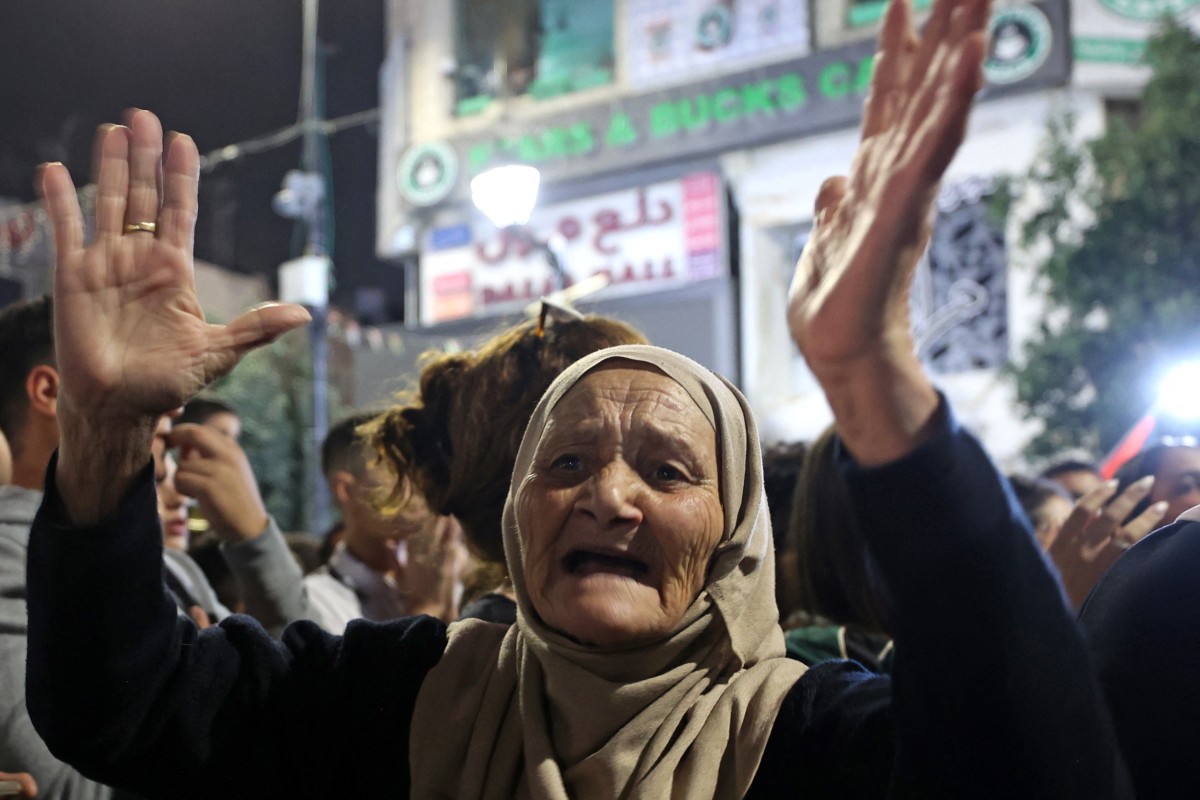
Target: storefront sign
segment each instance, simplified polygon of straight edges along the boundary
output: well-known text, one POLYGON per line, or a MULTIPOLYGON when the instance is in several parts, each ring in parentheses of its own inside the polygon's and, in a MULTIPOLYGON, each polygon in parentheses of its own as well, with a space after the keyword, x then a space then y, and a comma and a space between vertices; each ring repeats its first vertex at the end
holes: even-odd
POLYGON ((1170 16, 1200 32, 1200 0, 1077 0, 1072 9, 1073 53, 1077 63, 1075 83, 1085 88, 1099 87, 1107 91, 1123 89, 1139 89, 1148 76, 1148 71, 1142 64, 1147 39, 1156 33, 1163 17, 1170 16))
MULTIPOLYGON (((857 125, 873 67, 874 41, 862 41, 807 56, 673 88, 576 107, 571 112, 514 119, 488 131, 455 137, 444 144, 457 154, 461 169, 448 201, 466 203, 468 180, 493 164, 517 162, 535 165, 543 172, 543 184, 631 170, 649 164, 679 161, 857 125)), ((1064 0, 1048 0, 1040 4, 1008 6, 996 16, 1006 24, 1005 50, 991 54, 992 80, 985 97, 1065 83, 1069 76, 1069 54, 1066 45, 1066 10, 1064 0)), ((405 164, 417 164, 409 149, 405 164)))
POLYGON ((724 193, 718 176, 702 172, 677 180, 593 197, 536 210, 526 232, 498 231, 485 221, 435 228, 426 234, 420 265, 420 323, 425 326, 463 319, 521 312, 527 305, 559 287, 544 253, 530 240, 551 241, 563 267, 574 284, 595 275, 604 275, 611 283, 592 299, 607 299, 674 288, 726 275, 724 193))

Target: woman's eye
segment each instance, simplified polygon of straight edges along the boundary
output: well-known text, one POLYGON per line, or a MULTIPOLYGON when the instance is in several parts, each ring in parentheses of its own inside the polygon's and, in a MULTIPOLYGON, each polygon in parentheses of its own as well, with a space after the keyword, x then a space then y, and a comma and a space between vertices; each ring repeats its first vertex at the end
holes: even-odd
POLYGON ((656 467, 653 473, 654 479, 659 482, 676 482, 684 480, 685 476, 681 470, 669 464, 664 464, 656 467))
POLYGON ((577 455, 569 454, 557 457, 551 464, 551 469, 559 471, 563 471, 572 472, 581 470, 583 466, 582 458, 577 455))

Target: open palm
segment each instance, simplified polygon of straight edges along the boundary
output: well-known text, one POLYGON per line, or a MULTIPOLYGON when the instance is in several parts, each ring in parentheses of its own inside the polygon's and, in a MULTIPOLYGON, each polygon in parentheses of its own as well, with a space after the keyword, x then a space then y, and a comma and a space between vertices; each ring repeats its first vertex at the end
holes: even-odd
POLYGON ((818 378, 824 370, 865 358, 911 348, 908 320, 908 287, 929 235, 928 216, 941 177, 963 138, 971 101, 979 86, 988 11, 988 0, 938 0, 920 39, 915 35, 908 0, 893 0, 885 20, 869 97, 865 106, 862 141, 848 176, 828 179, 817 198, 814 230, 797 266, 789 298, 789 326, 793 337, 818 378))
POLYGON ((43 190, 55 232, 57 259, 55 278, 55 332, 62 400, 98 419, 135 420, 160 414, 181 405, 209 382, 232 369, 243 354, 309 319, 305 309, 295 306, 269 306, 245 313, 228 326, 208 325, 198 302, 194 285, 192 253, 197 206, 199 159, 193 140, 180 134, 171 138, 164 165, 161 124, 152 113, 138 110, 127 115, 128 126, 107 126, 99 132, 95 240, 86 245, 82 215, 72 182, 63 165, 48 165, 43 174, 43 190))

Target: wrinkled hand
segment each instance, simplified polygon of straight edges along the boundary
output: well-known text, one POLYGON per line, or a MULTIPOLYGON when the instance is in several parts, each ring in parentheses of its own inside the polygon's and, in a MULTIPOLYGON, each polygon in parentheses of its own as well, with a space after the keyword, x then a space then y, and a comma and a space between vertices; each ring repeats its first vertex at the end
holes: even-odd
POLYGON ((1079 609, 1097 582, 1127 548, 1152 531, 1161 520, 1168 506, 1165 502, 1156 503, 1125 525, 1121 523, 1153 487, 1153 477, 1147 477, 1132 484, 1114 500, 1106 505, 1118 486, 1114 480, 1099 486, 1082 496, 1064 523, 1046 544, 1046 550, 1059 571, 1072 608, 1079 609))
POLYGON ((228 372, 246 352, 309 320, 309 315, 301 306, 268 306, 245 313, 228 326, 208 325, 199 306, 194 285, 192 250, 197 209, 198 149, 188 136, 171 137, 164 162, 161 124, 151 112, 133 111, 127 115, 128 126, 102 126, 97 139, 96 235, 93 244, 85 244, 83 218, 71 178, 61 164, 46 165, 41 173, 41 188, 55 233, 56 265, 54 288, 56 349, 61 383, 57 406, 61 440, 57 475, 60 493, 75 524, 89 524, 111 512, 148 456, 157 417, 181 405, 213 379, 228 372), (143 225, 142 229, 127 233, 126 225, 143 225))
POLYGON ((19 787, 16 794, 12 794, 0 793, 0 796, 16 796, 22 798, 34 798, 37 793, 37 783, 29 773, 12 773, 0 772, 0 782, 11 781, 17 783, 19 787))
POLYGON ((249 461, 241 447, 233 440, 214 429, 202 425, 187 424, 174 427, 168 437, 168 443, 181 451, 174 483, 181 493, 195 499, 216 535, 224 542, 248 541, 260 535, 268 524, 268 515, 249 461))
POLYGON ((308 313, 298 306, 272 306, 245 313, 227 327, 206 323, 194 286, 192 249, 197 209, 199 166, 197 147, 188 136, 175 135, 169 140, 164 163, 162 127, 151 112, 133 111, 127 115, 128 126, 105 126, 99 131, 95 242, 85 246, 83 219, 71 179, 61 164, 48 165, 42 172, 42 187, 55 233, 57 260, 55 279, 55 331, 62 390, 74 408, 99 418, 123 421, 159 415, 181 405, 212 380, 230 371, 242 355, 308 320, 308 313), (125 232, 126 224, 155 223, 157 232, 125 232))
POLYGON ((468 561, 468 552, 462 540, 461 526, 453 516, 435 516, 425 530, 411 535, 403 541, 405 554, 398 576, 408 598, 408 612, 414 615, 428 614, 449 622, 457 619, 462 577, 468 561))
POLYGON ((889 431, 857 431, 870 417, 901 428, 921 427, 936 407, 936 398, 914 355, 909 322, 909 289, 914 271, 928 239, 930 210, 940 180, 964 136, 972 99, 980 85, 989 0, 938 0, 919 40, 913 30, 909 0, 893 0, 885 18, 870 93, 864 108, 862 139, 848 176, 825 181, 817 199, 813 232, 799 260, 789 295, 788 321, 791 334, 824 390, 838 420, 838 431, 859 460, 876 461, 898 456, 915 430, 896 431, 901 438, 876 452, 874 442, 889 431), (866 408, 872 394, 893 406, 917 396, 918 408, 866 408), (906 385, 901 392, 871 381, 906 385))

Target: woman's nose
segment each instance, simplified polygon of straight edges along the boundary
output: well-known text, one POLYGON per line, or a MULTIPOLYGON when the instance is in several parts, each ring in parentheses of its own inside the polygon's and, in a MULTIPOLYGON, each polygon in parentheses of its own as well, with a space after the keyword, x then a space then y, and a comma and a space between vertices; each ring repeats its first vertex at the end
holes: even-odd
POLYGON ((596 518, 601 527, 616 525, 636 526, 641 523, 643 515, 638 500, 643 487, 640 477, 630 466, 622 461, 617 461, 605 465, 591 478, 589 490, 585 494, 583 508, 596 518))

